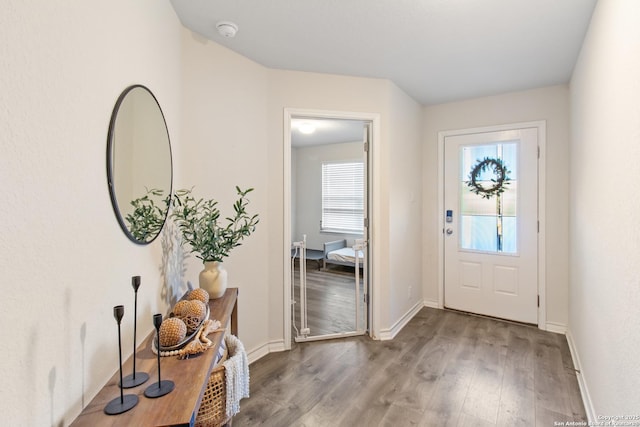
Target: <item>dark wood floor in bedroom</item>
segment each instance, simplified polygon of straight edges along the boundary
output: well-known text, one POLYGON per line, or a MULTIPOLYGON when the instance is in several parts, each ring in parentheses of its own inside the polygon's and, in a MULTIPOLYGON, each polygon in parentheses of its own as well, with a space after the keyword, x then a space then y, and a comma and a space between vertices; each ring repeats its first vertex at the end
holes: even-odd
POLYGON ((233 420, 233 426, 443 426, 553 426, 554 422, 587 421, 565 336, 542 331, 532 327, 449 311, 423 308, 392 341, 374 341, 365 337, 295 344, 290 352, 269 354, 250 366, 251 397, 241 401, 241 411, 233 420))
MULTIPOLYGON (((355 289, 355 271, 353 267, 331 265, 326 271, 320 269, 315 261, 307 261, 307 322, 313 336, 356 331, 355 289)), ((293 296, 296 303, 294 310, 296 326, 300 327, 299 271, 296 264, 294 271, 295 283, 293 296)), ((363 298, 360 299, 359 324, 362 329, 366 329, 363 298)), ((362 297, 362 280, 360 276, 360 296, 362 297)))

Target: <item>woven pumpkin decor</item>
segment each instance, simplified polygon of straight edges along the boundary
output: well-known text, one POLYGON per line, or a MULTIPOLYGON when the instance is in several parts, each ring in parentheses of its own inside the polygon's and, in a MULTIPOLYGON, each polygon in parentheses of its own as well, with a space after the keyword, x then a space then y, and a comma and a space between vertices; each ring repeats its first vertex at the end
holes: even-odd
POLYGON ((164 318, 159 330, 159 338, 160 346, 164 347, 168 347, 176 345, 186 338, 187 330, 187 326, 184 321, 176 317, 164 318))
POLYGON ((206 304, 209 302, 210 296, 208 292, 204 289, 200 288, 196 288, 189 292, 187 296, 188 301, 189 300, 197 300, 201 301, 206 304))
POLYGON ((181 313, 181 317, 185 317, 190 316, 197 318, 199 321, 203 320, 206 314, 206 305, 202 301, 196 300, 190 300, 184 307, 181 313))
POLYGON ((185 313, 186 313, 187 308, 190 304, 191 303, 187 300, 181 300, 177 302, 173 308, 172 312, 175 316, 180 317, 185 313))
POLYGON ((180 311, 179 317, 186 325, 188 334, 193 333, 198 327, 204 319, 206 315, 206 305, 202 301, 193 299, 195 300, 187 300, 185 304, 181 306, 180 311))

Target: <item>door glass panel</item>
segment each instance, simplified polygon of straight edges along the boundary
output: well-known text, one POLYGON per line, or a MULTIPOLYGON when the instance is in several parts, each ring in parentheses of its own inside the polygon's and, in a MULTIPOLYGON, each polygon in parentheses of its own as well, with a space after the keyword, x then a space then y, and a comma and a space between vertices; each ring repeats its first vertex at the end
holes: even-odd
MULTIPOLYGON (((514 254, 518 253, 517 230, 517 199, 518 169, 517 165, 518 147, 518 141, 510 141, 491 144, 464 146, 460 148, 459 207, 460 238, 459 242, 461 250, 469 250, 496 253, 514 254), (504 191, 500 193, 488 195, 481 192, 477 194, 470 185, 472 170, 485 159, 499 160, 508 172, 502 187, 504 191)), ((490 165, 476 173, 476 183, 483 189, 489 189, 495 186, 498 175, 493 166, 490 165)))

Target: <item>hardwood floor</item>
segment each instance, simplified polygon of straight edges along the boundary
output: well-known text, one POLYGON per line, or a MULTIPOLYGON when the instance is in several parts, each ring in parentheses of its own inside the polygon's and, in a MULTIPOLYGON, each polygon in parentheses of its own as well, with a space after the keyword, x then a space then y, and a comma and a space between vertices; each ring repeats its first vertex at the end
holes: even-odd
POLYGON ((392 341, 376 341, 363 337, 293 344, 292 351, 267 355, 250 366, 251 397, 241 401, 241 411, 233 420, 233 426, 443 426, 554 426, 554 422, 587 421, 565 336, 542 331, 537 328, 450 311, 423 308, 392 341))
MULTIPOLYGON (((321 271, 315 261, 307 261, 307 322, 312 336, 316 336, 356 331, 355 288, 355 273, 352 267, 332 266, 329 271, 321 271)), ((300 329, 299 271, 297 263, 294 270, 295 286, 294 299, 296 303, 294 307, 295 325, 300 329)), ((362 329, 366 328, 364 306, 361 298, 360 305, 360 324, 362 329)), ((362 279, 360 279, 360 291, 362 296, 362 279)))

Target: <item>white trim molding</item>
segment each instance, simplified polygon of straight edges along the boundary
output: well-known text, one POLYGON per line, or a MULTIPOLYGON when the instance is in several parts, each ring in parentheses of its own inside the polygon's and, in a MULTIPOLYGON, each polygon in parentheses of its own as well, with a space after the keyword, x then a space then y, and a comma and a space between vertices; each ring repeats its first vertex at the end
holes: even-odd
POLYGON ((388 340, 392 340, 409 322, 424 306, 424 302, 418 301, 414 306, 409 309, 391 328, 387 329, 382 329, 380 332, 379 339, 383 341, 388 340))
POLYGON ((424 307, 434 308, 438 309, 442 309, 438 301, 432 300, 424 300, 423 303, 424 307))
POLYGON ((253 363, 258 360, 267 355, 274 352, 280 352, 285 351, 284 340, 274 340, 263 344, 247 352, 249 364, 253 363))
POLYGON ((577 348, 570 329, 567 329, 566 334, 567 341, 573 362, 583 402, 589 425, 596 425, 597 422, 595 409, 593 405, 585 378, 582 372, 582 367, 577 348))
POLYGON ((565 324, 554 322, 547 321, 545 330, 554 333, 566 335, 567 333, 567 327, 565 324))

